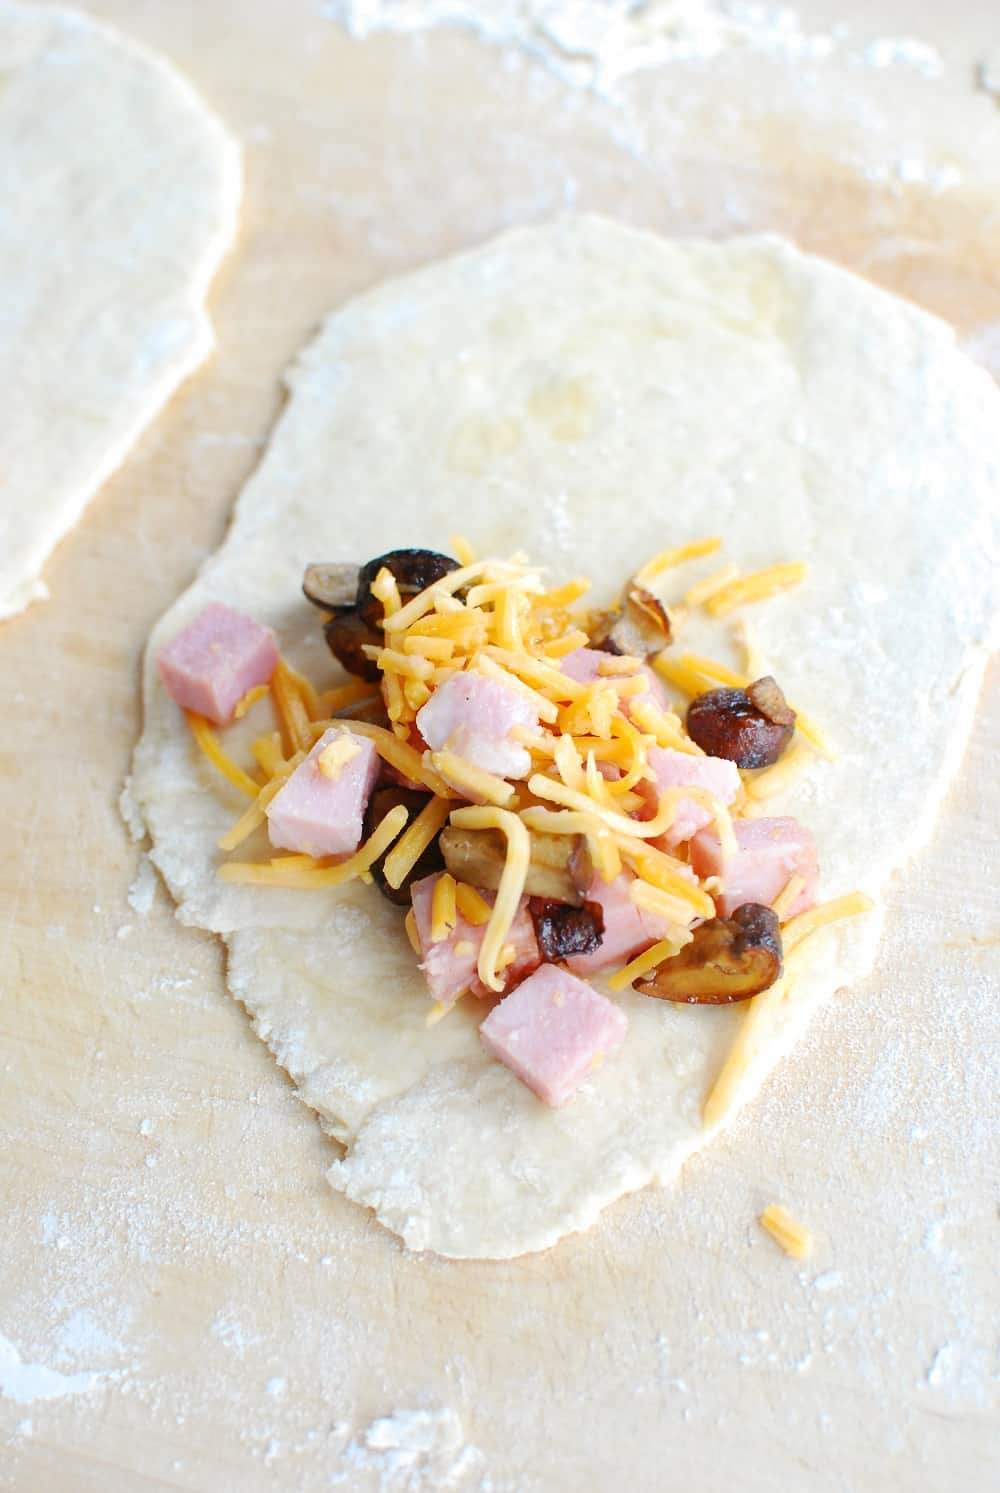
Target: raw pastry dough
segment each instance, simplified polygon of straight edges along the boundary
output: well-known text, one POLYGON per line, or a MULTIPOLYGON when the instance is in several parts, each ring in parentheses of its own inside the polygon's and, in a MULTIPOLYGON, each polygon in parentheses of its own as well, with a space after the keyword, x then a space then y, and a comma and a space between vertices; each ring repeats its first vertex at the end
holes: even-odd
MULTIPOLYGON (((483 553, 525 549, 558 577, 589 572, 607 594, 657 548, 711 532, 726 536, 725 556, 747 569, 793 557, 810 562, 809 583, 754 610, 755 636, 792 702, 825 723, 839 754, 814 764, 790 799, 767 807, 800 814, 817 834, 826 896, 878 887, 924 840, 967 733, 995 617, 997 495, 1000 490, 1000 397, 987 375, 958 353, 945 324, 774 237, 671 243, 592 217, 511 232, 482 249, 386 285, 335 313, 289 375, 291 400, 238 504, 228 541, 152 634, 145 676, 146 723, 132 785, 182 919, 227 936, 230 987, 344 1153, 329 1171, 332 1184, 371 1208, 412 1247, 460 1257, 515 1256, 590 1225, 608 1202, 652 1180, 667 1181, 707 1138, 701 1106, 744 1014, 740 1008, 685 1008, 626 994, 630 1028, 624 1046, 562 1111, 551 1111, 480 1048, 471 1000, 428 1030, 428 999, 394 907, 360 884, 338 896, 220 885, 214 843, 245 803, 199 757, 152 667, 156 649, 210 598, 222 598, 276 627, 293 659, 321 682, 335 677, 313 610, 299 596, 301 572, 309 560, 360 559, 401 544, 443 545, 459 527, 483 553)), ((878 916, 816 936, 807 968, 776 1015, 732 1108, 748 1099, 824 999, 871 967, 880 933, 878 916)), ((685 633, 683 643, 732 663, 730 627, 719 622, 685 633)), ((229 738, 236 754, 269 717, 262 704, 229 738)))
POLYGON ((5 226, 0 238, 0 380, 5 394, 0 441, 0 619, 49 594, 39 575, 46 558, 172 391, 204 359, 214 340, 203 306, 210 280, 235 231, 240 190, 239 148, 180 76, 169 66, 108 28, 74 12, 0 3, 0 188, 5 206, 5 226))

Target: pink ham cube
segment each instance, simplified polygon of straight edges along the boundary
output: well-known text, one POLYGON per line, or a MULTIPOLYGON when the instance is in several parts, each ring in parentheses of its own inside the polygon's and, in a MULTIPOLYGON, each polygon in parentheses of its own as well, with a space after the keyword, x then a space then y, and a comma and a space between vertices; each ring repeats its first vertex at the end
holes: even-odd
POLYGON ((589 977, 610 966, 622 964, 666 935, 670 924, 639 908, 630 898, 629 889, 636 878, 629 872, 624 872, 611 882, 605 882, 599 875, 595 876, 586 894, 586 901, 600 903, 604 919, 604 928, 601 944, 593 953, 573 956, 565 962, 577 974, 589 977))
MULTIPOLYGON (((434 889, 442 873, 435 873, 414 883, 410 889, 422 959, 421 966, 432 998, 449 1007, 465 990, 479 996, 490 994, 478 978, 477 963, 487 924, 472 926, 459 912, 453 933, 437 943, 431 941, 432 904, 434 889)), ((502 972, 506 985, 510 986, 539 965, 541 958, 526 898, 522 898, 506 941, 515 947, 515 961, 502 972)), ((483 890, 480 895, 492 906, 495 899, 495 892, 483 890)))
POLYGON ((273 632, 248 616, 218 603, 211 603, 180 633, 158 652, 157 662, 163 684, 171 698, 183 708, 197 713, 220 725, 230 722, 236 706, 248 690, 269 680, 278 660, 278 646, 273 632))
POLYGON ((795 915, 813 906, 817 898, 819 871, 816 845, 812 833, 792 817, 779 818, 735 819, 733 823, 738 848, 736 854, 724 863, 719 839, 712 830, 703 829, 691 840, 690 855, 692 867, 699 877, 721 876, 724 890, 716 900, 720 915, 727 917, 738 907, 750 902, 771 905, 793 875, 802 875, 806 885, 786 915, 795 915))
POLYGON ((564 1104, 607 1054, 613 1052, 623 1041, 628 1023, 622 1010, 583 981, 556 964, 544 964, 498 1004, 480 1026, 480 1034, 486 1050, 509 1068, 545 1102, 554 1107, 564 1104))
POLYGON ((318 857, 347 855, 357 849, 362 837, 365 810, 379 771, 379 759, 374 744, 369 738, 353 734, 345 727, 332 727, 323 734, 310 753, 266 807, 269 837, 273 846, 318 857), (322 773, 317 759, 323 750, 346 733, 357 746, 359 751, 341 766, 335 778, 322 773))
POLYGON ((454 673, 440 685, 417 714, 416 724, 429 749, 452 751, 476 767, 505 778, 523 778, 531 771, 531 756, 525 747, 509 739, 511 728, 517 724, 538 730, 539 717, 529 698, 518 689, 473 671, 454 673))
MULTIPOLYGON (((601 676, 600 665, 614 655, 601 650, 582 647, 564 656, 558 663, 560 671, 570 678, 581 683, 591 683, 599 679, 612 684, 616 676, 601 676)), ((642 701, 653 704, 657 709, 665 709, 667 705, 667 695, 663 683, 648 665, 644 664, 638 672, 644 676, 647 682, 647 690, 640 694, 622 697, 623 712, 628 715, 631 701, 642 701)))
MULTIPOLYGON (((705 789, 727 806, 735 800, 741 785, 740 773, 733 761, 709 756, 698 756, 668 748, 650 747, 648 754, 648 764, 655 776, 655 783, 646 780, 641 787, 643 794, 648 797, 652 807, 654 798, 669 788, 691 785, 705 789)), ((698 831, 712 822, 712 815, 704 805, 693 799, 680 799, 674 823, 659 843, 668 850, 690 839, 698 831)))

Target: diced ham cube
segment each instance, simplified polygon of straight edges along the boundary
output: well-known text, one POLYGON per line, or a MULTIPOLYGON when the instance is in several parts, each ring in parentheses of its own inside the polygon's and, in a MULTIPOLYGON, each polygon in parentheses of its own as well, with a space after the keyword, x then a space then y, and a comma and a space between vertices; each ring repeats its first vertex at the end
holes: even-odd
MULTIPOLYGON (((606 651, 582 647, 564 656, 558 663, 559 669, 568 677, 582 683, 591 683, 598 679, 605 679, 612 684, 615 676, 601 676, 600 664, 611 656, 606 651)), ((631 703, 639 700, 652 704, 659 709, 667 709, 668 697, 662 681, 648 665, 644 664, 638 672, 646 677, 648 689, 640 694, 622 697, 623 714, 629 715, 631 703)))
POLYGON ((278 646, 273 632, 253 619, 220 603, 210 603, 187 627, 159 651, 157 663, 164 686, 172 699, 183 708, 197 713, 220 725, 230 722, 237 704, 250 689, 269 680, 278 660, 278 646))
MULTIPOLYGON (((471 925, 459 912, 453 933, 437 943, 431 941, 432 904, 434 889, 442 873, 435 873, 414 883, 411 888, 411 896, 422 957, 422 968, 432 997, 447 1008, 466 990, 478 996, 489 994, 477 975, 477 961, 487 925, 471 925)), ((541 958, 526 898, 522 898, 506 940, 515 948, 515 961, 500 973, 508 987, 539 965, 541 958)), ((491 907, 495 902, 495 892, 483 890, 480 894, 491 907)))
POLYGON ((515 724, 538 729, 539 717, 529 698, 519 690, 475 671, 454 673, 438 687, 417 714, 416 723, 423 738, 432 750, 450 750, 478 768, 505 778, 523 778, 531 771, 531 756, 525 747, 508 739, 515 724))
POLYGON ((564 1104, 587 1077, 623 1041, 628 1023, 621 1008, 558 965, 544 964, 495 1007, 479 1029, 486 1050, 509 1068, 546 1103, 554 1107, 564 1104))
POLYGON ((368 738, 350 732, 349 728, 336 726, 325 732, 308 756, 293 772, 286 783, 265 808, 270 841, 275 847, 317 856, 346 855, 356 850, 362 838, 365 810, 379 771, 379 759, 373 742, 368 738), (341 766, 335 778, 321 772, 318 756, 342 735, 348 735, 359 751, 341 766))
POLYGON ((812 833, 792 817, 777 818, 737 819, 733 822, 738 852, 724 863, 719 839, 713 831, 704 828, 691 840, 690 855, 692 867, 699 877, 721 876, 724 892, 716 899, 720 916, 728 917, 738 907, 750 902, 771 905, 793 875, 803 876, 806 885, 786 915, 795 915, 813 906, 817 898, 819 871, 816 845, 812 833))
POLYGON ((590 976, 610 966, 622 964, 666 935, 670 924, 639 908, 630 898, 629 889, 636 878, 629 872, 624 872, 609 884, 596 874, 586 894, 586 901, 600 903, 604 919, 604 928, 601 944, 593 953, 573 956, 565 962, 578 975, 590 976))
MULTIPOLYGON (((691 786, 703 788, 728 806, 735 800, 741 785, 740 773, 733 761, 709 756, 697 756, 670 748, 650 747, 648 754, 648 765, 655 774, 655 784, 646 779, 640 789, 651 802, 668 788, 691 786)), ((686 841, 712 821, 711 812, 702 804, 692 799, 681 799, 674 822, 659 843, 669 850, 686 841)))

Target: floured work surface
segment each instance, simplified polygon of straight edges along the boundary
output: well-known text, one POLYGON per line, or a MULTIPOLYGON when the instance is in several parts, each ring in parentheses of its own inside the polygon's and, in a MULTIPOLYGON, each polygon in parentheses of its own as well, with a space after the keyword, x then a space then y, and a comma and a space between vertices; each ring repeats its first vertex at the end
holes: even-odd
MULTIPOLYGON (((461 1488, 661 1487, 664 1473, 708 1492, 731 1488, 734 1444, 744 1487, 949 1489, 995 1482, 994 1196, 995 891, 991 886, 996 679, 991 675, 971 746, 931 844, 889 888, 885 939, 875 974, 828 1008, 733 1129, 687 1166, 681 1190, 648 1188, 608 1210, 588 1233, 510 1265, 453 1264, 411 1254, 322 1179, 331 1148, 223 987, 217 940, 177 925, 162 890, 146 913, 150 884, 123 835, 114 799, 137 733, 136 666, 150 628, 221 540, 234 497, 253 468, 279 404, 279 378, 330 308, 390 275, 482 241, 501 228, 575 204, 677 236, 777 229, 939 312, 988 358, 1000 309, 990 218, 997 109, 971 90, 972 62, 986 46, 965 9, 908 17, 948 60, 937 82, 906 66, 807 66, 735 52, 635 78, 618 104, 571 91, 541 70, 452 34, 351 45, 314 5, 128 7, 109 0, 100 9, 183 69, 245 145, 248 187, 238 254, 228 261, 210 309, 220 342, 214 361, 173 403, 49 567, 55 600, 6 630, 3 664, 11 683, 0 791, 14 857, 0 863, 7 938, 20 995, 3 1010, 6 1237, 0 1331, 23 1361, 90 1385, 25 1404, 0 1396, 1 1484, 41 1490, 247 1487, 437 1488, 458 1464, 461 1488), (777 1197, 812 1226, 818 1245, 808 1266, 789 1262, 753 1221, 777 1197), (458 1412, 462 1445, 450 1420, 412 1421, 421 1406, 458 1412), (945 190, 932 183, 950 165, 961 178, 945 190)), ((844 5, 857 35, 892 35, 898 15, 844 5)))

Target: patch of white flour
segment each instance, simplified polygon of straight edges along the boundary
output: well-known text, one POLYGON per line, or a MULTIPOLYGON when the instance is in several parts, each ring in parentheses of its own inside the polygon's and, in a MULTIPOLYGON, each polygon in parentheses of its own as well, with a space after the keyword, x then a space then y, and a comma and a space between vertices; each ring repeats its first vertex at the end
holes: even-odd
POLYGON ((25 1362, 13 1342, 0 1334, 0 1395, 19 1404, 31 1404, 39 1401, 52 1400, 89 1391, 101 1381, 102 1376, 91 1371, 65 1375, 42 1364, 25 1362))
POLYGON ((399 1410, 370 1424, 360 1437, 348 1443, 342 1455, 342 1471, 333 1478, 332 1487, 354 1486, 355 1473, 368 1472, 377 1475, 379 1493, 419 1493, 470 1487, 470 1479, 482 1470, 483 1458, 478 1449, 465 1443, 461 1422, 456 1412, 449 1408, 399 1410))

